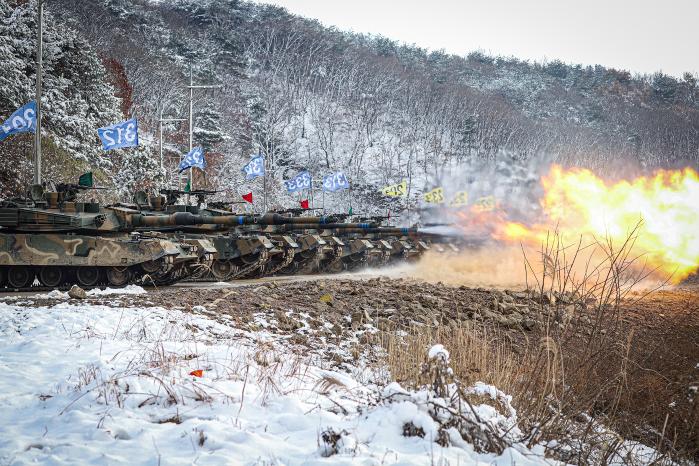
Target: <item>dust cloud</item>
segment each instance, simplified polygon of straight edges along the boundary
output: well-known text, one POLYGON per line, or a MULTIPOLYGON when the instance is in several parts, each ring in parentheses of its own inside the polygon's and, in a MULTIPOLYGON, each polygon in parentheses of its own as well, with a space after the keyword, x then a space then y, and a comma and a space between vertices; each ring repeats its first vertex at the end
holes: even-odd
MULTIPOLYGON (((496 243, 483 248, 462 250, 458 253, 448 254, 428 250, 418 262, 397 270, 399 275, 434 283, 441 282, 445 284, 477 287, 519 290, 538 287, 544 277, 544 267, 541 251, 526 247, 496 243)), ((562 273, 560 279, 565 280, 566 274, 571 282, 566 285, 567 288, 586 281, 586 289, 608 279, 609 267, 609 258, 598 249, 580 251, 578 257, 566 266, 562 262, 553 268, 563 267, 567 272, 562 273)), ((644 291, 675 288, 669 285, 669 276, 655 273, 640 261, 621 273, 618 284, 623 289, 638 291, 644 291)), ((547 287, 552 286, 549 271, 545 281, 547 287)), ((553 264, 549 262, 546 268, 550 271, 553 264)))
MULTIPOLYGON (((524 288, 526 284, 525 262, 522 250, 517 246, 503 245, 474 250, 466 250, 456 254, 447 254, 430 251, 426 252, 420 260, 415 265, 404 272, 409 276, 429 282, 440 282, 453 285, 464 285, 476 287, 519 288, 524 288)), ((529 279, 532 279, 530 271, 529 279)))

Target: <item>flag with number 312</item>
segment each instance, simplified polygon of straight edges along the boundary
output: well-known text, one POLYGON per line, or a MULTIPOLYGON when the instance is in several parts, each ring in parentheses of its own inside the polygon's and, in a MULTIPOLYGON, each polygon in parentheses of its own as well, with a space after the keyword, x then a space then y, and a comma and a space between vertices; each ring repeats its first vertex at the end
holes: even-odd
POLYGON ((105 151, 115 149, 138 146, 138 125, 136 119, 131 119, 116 124, 98 129, 98 133, 105 151))

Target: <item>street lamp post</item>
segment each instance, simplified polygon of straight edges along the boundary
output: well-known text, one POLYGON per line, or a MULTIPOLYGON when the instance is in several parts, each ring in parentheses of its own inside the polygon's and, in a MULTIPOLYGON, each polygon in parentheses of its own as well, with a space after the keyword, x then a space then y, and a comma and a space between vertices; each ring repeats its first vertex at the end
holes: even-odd
POLYGON ((159 126, 159 145, 160 165, 161 173, 164 167, 163 150, 163 122, 177 122, 188 121, 184 118, 163 118, 163 111, 162 107, 160 111, 159 126))
MULTIPOLYGON (((191 152, 193 148, 193 109, 194 89, 217 89, 223 87, 219 85, 196 85, 194 84, 192 67, 190 65, 190 83, 188 87, 189 91, 189 152, 191 152)), ((188 182, 191 190, 193 189, 192 176, 192 169, 190 166, 188 173, 188 182)), ((187 196, 187 204, 189 204, 189 193, 187 196)))

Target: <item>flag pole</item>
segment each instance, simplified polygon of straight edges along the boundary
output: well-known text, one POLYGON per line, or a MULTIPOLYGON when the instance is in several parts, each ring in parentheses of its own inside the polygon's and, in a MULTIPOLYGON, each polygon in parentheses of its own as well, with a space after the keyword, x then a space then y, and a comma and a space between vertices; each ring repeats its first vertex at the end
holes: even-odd
MULTIPOLYGON (((193 69, 190 63, 190 73, 189 96, 189 148, 188 153, 192 151, 193 147, 193 69)), ((189 186, 189 190, 186 196, 186 202, 188 206, 190 202, 190 194, 188 193, 192 191, 192 175, 193 171, 192 167, 189 167, 188 174, 187 182, 189 186)))
POLYGON ((43 14, 44 0, 38 0, 37 5, 38 22, 37 41, 37 61, 35 99, 36 105, 35 151, 34 156, 34 176, 33 178, 34 184, 41 184, 41 157, 42 159, 41 145, 42 104, 41 106, 43 63, 42 64, 43 52, 43 14))
POLYGON ((163 159, 163 111, 162 106, 160 110, 159 125, 159 156, 160 166, 161 174, 164 168, 163 159))

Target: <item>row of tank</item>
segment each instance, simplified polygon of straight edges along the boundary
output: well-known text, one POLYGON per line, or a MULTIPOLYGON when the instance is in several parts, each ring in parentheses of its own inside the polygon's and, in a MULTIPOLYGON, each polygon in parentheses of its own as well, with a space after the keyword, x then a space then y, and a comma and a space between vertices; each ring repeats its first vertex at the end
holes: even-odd
POLYGON ((133 283, 148 285, 168 285, 182 280, 221 281, 281 274, 339 272, 367 266, 377 267, 400 261, 413 261, 428 249, 457 250, 452 239, 425 233, 417 229, 382 226, 379 217, 360 222, 346 222, 348 215, 310 216, 276 213, 257 215, 237 215, 226 209, 176 204, 180 191, 167 191, 162 195, 146 197, 142 192, 132 203, 102 206, 95 202, 77 202, 77 193, 82 187, 75 185, 58 185, 57 189, 48 191, 37 185, 25 197, 0 202, 0 286, 7 289, 64 288, 77 284, 85 288, 107 285, 118 287, 133 283))

